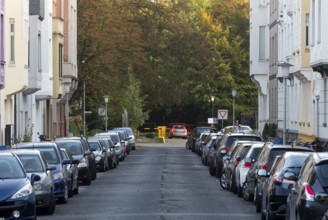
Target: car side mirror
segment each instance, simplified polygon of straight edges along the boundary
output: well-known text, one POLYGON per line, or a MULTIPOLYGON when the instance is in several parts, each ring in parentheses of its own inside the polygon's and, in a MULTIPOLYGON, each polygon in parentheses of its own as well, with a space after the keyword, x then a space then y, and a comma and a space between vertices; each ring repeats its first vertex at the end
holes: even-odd
POLYGON ((291 172, 286 172, 284 175, 284 179, 292 181, 296 181, 297 179, 297 175, 295 173, 291 172))
POLYGON ((71 161, 66 159, 64 159, 62 163, 62 165, 67 165, 71 163, 71 161))
POLYGON ((47 170, 51 170, 49 171, 54 170, 56 169, 56 166, 51 164, 49 164, 46 169, 47 170))
POLYGON ((79 164, 79 160, 72 160, 72 164, 79 164))
POLYGON ((41 177, 39 175, 35 174, 31 174, 31 181, 32 187, 34 185, 35 181, 40 181, 41 179, 41 177))
POLYGON ((92 149, 91 151, 87 151, 83 154, 86 156, 90 155, 91 153, 92 155, 92 149))
POLYGON ((260 177, 267 177, 271 175, 264 169, 259 169, 257 173, 260 177))

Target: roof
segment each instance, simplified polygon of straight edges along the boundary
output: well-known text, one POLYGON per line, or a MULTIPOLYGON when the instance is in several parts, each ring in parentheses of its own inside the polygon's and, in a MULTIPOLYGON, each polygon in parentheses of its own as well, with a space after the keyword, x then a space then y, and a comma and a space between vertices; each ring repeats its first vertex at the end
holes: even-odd
POLYGON ((317 165, 324 162, 328 161, 328 152, 315 152, 317 153, 313 153, 313 158, 314 156, 315 161, 317 164, 317 165))
POLYGON ((13 153, 18 154, 31 154, 40 155, 40 151, 36 149, 16 149, 12 150, 13 153))

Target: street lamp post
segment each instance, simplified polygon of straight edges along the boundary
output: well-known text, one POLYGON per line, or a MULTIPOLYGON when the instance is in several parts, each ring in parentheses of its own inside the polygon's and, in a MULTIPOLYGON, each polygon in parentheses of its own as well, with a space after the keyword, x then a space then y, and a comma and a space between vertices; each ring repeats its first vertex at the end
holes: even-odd
POLYGON ((235 130, 235 103, 236 89, 233 88, 231 91, 232 92, 233 102, 233 130, 235 130))
POLYGON ((212 110, 212 121, 214 117, 214 107, 213 102, 214 104, 214 98, 216 97, 212 96, 211 96, 212 110))
POLYGON ((107 132, 107 111, 108 97, 107 95, 104 96, 105 106, 105 132, 107 132))

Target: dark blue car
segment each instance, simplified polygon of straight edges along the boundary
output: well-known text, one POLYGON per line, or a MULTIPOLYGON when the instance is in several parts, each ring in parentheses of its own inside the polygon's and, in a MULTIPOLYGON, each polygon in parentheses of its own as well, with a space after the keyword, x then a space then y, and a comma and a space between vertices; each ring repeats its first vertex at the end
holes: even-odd
POLYGON ((0 219, 36 219, 36 214, 35 193, 33 187, 34 181, 40 180, 40 176, 36 175, 31 175, 31 179, 29 179, 22 165, 17 157, 13 153, 9 152, 0 152, 0 215, 0 219))
POLYGON ((56 199, 63 203, 68 203, 68 176, 67 171, 65 166, 71 162, 69 160, 65 160, 59 147, 56 143, 52 142, 39 142, 37 143, 23 143, 15 144, 11 149, 38 149, 48 164, 56 165, 56 169, 51 172, 53 172, 55 188, 54 194, 56 199))

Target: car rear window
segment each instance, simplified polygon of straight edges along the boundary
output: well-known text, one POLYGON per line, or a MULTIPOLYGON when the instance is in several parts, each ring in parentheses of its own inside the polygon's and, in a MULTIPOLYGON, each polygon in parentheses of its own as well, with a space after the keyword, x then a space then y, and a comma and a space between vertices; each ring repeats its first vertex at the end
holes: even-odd
POLYGON ((321 184, 324 188, 328 187, 328 160, 327 162, 322 164, 318 165, 315 166, 315 170, 318 178, 321 184))
POLYGON ((235 140, 244 141, 242 140, 255 141, 262 141, 261 138, 262 137, 256 136, 229 136, 227 141, 225 145, 225 146, 230 148, 232 144, 235 140))
POLYGON ((174 125, 173 128, 176 129, 185 129, 185 126, 181 125, 174 125))
POLYGON ((273 158, 274 158, 281 155, 286 152, 289 151, 306 151, 306 150, 294 148, 289 148, 281 149, 283 148, 280 148, 276 149, 272 149, 270 152, 268 160, 268 170, 272 169, 271 168, 271 166, 273 162, 273 158))

